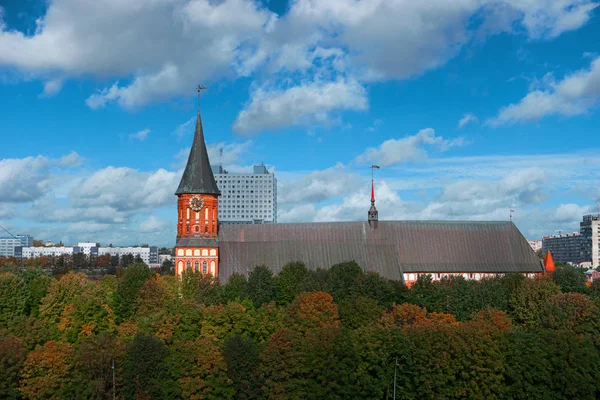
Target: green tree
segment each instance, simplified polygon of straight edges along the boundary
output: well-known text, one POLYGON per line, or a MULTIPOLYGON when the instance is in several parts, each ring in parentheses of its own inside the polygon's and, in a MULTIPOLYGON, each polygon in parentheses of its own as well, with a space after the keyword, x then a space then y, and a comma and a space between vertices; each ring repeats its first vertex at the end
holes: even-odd
POLYGON ((5 335, 0 332, 0 398, 5 399, 16 399, 20 398, 20 394, 18 390, 19 382, 21 378, 21 371, 27 352, 25 345, 21 339, 13 335, 5 335))
POLYGON ((567 264, 562 264, 557 266, 555 271, 552 274, 552 280, 561 288, 562 292, 567 293, 573 292, 580 293, 584 293, 587 291, 585 274, 583 268, 577 268, 567 264))
POLYGON ((174 275, 174 264, 172 260, 166 260, 162 263, 160 271, 161 275, 174 275))
POLYGON ((278 275, 277 280, 277 303, 281 305, 288 305, 300 292, 299 285, 305 279, 308 274, 308 271, 305 265, 301 262, 293 262, 287 264, 278 275))
POLYGON ((599 378, 599 359, 598 354, 589 338, 565 331, 536 330, 527 332, 518 328, 507 333, 506 339, 502 344, 505 361, 505 372, 506 398, 517 399, 595 399, 597 395, 599 378))
POLYGON ((356 296, 358 297, 348 298, 339 303, 339 313, 341 321, 344 327, 352 329, 356 329, 374 324, 376 323, 385 308, 376 300, 368 297, 356 296))
POLYGON ((28 298, 28 292, 24 279, 11 273, 0 274, 0 328, 6 327, 11 320, 26 313, 28 298))
POLYGON ((334 265, 329 269, 328 282, 330 290, 330 293, 336 301, 340 301, 350 296, 354 296, 357 291, 357 279, 363 275, 363 270, 356 262, 352 261, 334 265))
POLYGON ((127 319, 133 315, 137 297, 140 290, 145 283, 152 275, 152 271, 144 264, 135 264, 127 268, 123 276, 118 282, 117 289, 114 298, 114 304, 113 308, 118 321, 122 321, 127 319))
POLYGON ((165 391, 162 385, 167 378, 167 373, 165 359, 168 353, 168 349, 160 339, 149 335, 137 334, 132 342, 127 346, 122 364, 122 379, 120 383, 122 388, 121 392, 124 397, 128 399, 139 398, 145 398, 158 399, 165 398, 165 391))
POLYGON ((246 297, 252 301, 256 308, 264 304, 274 300, 276 295, 276 289, 275 280, 271 271, 265 266, 257 266, 250 274, 246 288, 246 297))
POLYGON ((259 374, 259 355, 256 343, 250 338, 245 339, 238 335, 234 335, 226 339, 223 349, 223 353, 227 366, 228 375, 235 393, 235 399, 242 400, 246 400, 256 399, 261 397, 261 389, 262 383, 259 374))
POLYGON ((528 328, 531 328, 539 326, 543 316, 544 308, 550 299, 554 296, 560 293, 560 288, 551 280, 546 277, 531 279, 526 281, 515 290, 510 300, 510 306, 511 314, 516 322, 528 328))
POLYGON ((222 288, 222 296, 224 302, 230 302, 235 301, 239 302, 245 299, 246 288, 247 286, 247 281, 246 276, 238 273, 233 273, 229 278, 226 284, 222 288))
POLYGON ((48 341, 42 346, 37 346, 36 349, 28 354, 22 370, 22 378, 19 390, 25 398, 32 399, 61 399, 72 398, 74 394, 72 390, 72 367, 73 349, 71 345, 54 341, 48 341))
POLYGON ((84 398, 97 399, 113 399, 112 367, 114 362, 119 365, 123 349, 121 344, 115 336, 103 333, 101 334, 88 337, 81 341, 74 354, 73 369, 73 382, 78 394, 84 398))

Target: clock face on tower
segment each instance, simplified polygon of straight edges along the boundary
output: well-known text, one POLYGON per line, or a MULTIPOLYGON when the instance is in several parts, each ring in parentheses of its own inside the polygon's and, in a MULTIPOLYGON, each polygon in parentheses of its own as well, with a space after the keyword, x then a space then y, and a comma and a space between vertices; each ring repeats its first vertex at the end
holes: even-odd
POLYGON ((189 201, 189 205, 192 210, 197 212, 201 210, 204 206, 204 201, 201 196, 196 195, 192 197, 191 197, 189 201))

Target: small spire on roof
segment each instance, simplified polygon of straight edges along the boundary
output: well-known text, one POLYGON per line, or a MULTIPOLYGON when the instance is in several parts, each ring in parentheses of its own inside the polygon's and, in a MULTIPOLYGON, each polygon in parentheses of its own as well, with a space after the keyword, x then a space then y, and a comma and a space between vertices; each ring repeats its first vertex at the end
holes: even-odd
POLYGON ((380 167, 376 165, 372 165, 370 168, 372 169, 372 177, 371 200, 371 206, 368 212, 368 221, 371 228, 375 229, 377 228, 378 216, 378 212, 375 206, 374 180, 374 169, 379 169, 380 167))
POLYGON ((545 256, 544 259, 544 268, 546 272, 554 272, 555 270, 555 265, 550 251, 548 251, 545 256))

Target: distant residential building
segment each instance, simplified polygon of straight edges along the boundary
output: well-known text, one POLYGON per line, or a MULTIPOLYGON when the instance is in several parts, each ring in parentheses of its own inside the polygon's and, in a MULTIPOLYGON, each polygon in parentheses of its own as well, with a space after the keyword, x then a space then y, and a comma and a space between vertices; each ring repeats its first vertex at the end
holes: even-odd
POLYGON ((71 255, 78 254, 83 252, 82 248, 77 246, 69 247, 35 247, 31 246, 29 247, 21 247, 15 248, 15 257, 20 258, 33 258, 46 256, 47 257, 57 257, 65 255, 71 255))
POLYGON ((545 254, 550 251, 555 262, 566 263, 571 263, 578 264, 584 261, 582 251, 584 237, 579 232, 573 232, 575 233, 557 235, 544 237, 542 240, 542 253, 545 254))
POLYGON ((151 267, 159 266, 158 247, 151 246, 149 247, 97 247, 96 243, 84 242, 74 246, 50 247, 19 247, 15 248, 15 257, 20 258, 32 258, 46 256, 53 256, 57 257, 63 255, 83 254, 91 258, 106 255, 122 257, 126 255, 139 256, 145 264, 151 267))
POLYGON ((159 254, 158 257, 158 262, 161 266, 165 261, 173 261, 173 256, 169 254, 159 254))
POLYGON ((0 237, 0 257, 15 257, 15 248, 22 246, 33 246, 33 237, 28 235, 16 235, 14 236, 8 236, 0 237))
POLYGON ((588 265, 596 269, 600 264, 600 215, 585 215, 580 223, 580 231, 572 234, 551 236, 543 238, 543 246, 542 251, 545 255, 546 251, 551 251, 555 261, 583 265, 588 265))
POLYGON ((587 215, 583 216, 583 220, 580 224, 580 232, 585 241, 582 250, 582 255, 583 261, 591 261, 593 268, 597 268, 600 264, 599 240, 600 238, 600 215, 587 215))
POLYGON ((230 173, 221 167, 212 167, 217 186, 221 194, 218 200, 218 219, 220 224, 277 223, 277 181, 274 174, 270 173, 264 165, 253 166, 253 173, 230 173))
POLYGON ((594 269, 591 269, 585 272, 586 280, 586 281, 591 283, 596 280, 600 278, 600 272, 594 269))
POLYGON ((528 242, 532 249, 536 252, 542 249, 542 240, 528 240, 528 242))

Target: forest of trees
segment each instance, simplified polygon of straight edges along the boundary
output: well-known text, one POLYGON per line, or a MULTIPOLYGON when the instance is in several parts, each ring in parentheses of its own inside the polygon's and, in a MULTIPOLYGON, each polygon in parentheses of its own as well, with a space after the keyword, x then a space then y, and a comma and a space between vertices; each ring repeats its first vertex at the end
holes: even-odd
POLYGON ((78 271, 53 276, 41 269, 23 268, 0 273, 0 399, 113 399, 195 399, 392 399, 395 365, 397 399, 596 399, 600 393, 600 284, 586 286, 583 272, 568 266, 559 266, 553 274, 531 279, 515 274, 475 282, 456 277, 435 282, 423 277, 410 288, 364 271, 352 261, 323 270, 309 271, 300 263, 290 263, 275 277, 266 267, 256 267, 249 277, 234 274, 225 284, 193 272, 180 277, 157 275, 142 264, 133 264, 115 274, 92 280, 78 271))

